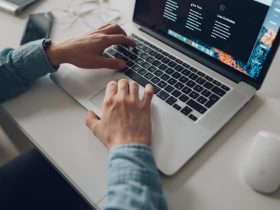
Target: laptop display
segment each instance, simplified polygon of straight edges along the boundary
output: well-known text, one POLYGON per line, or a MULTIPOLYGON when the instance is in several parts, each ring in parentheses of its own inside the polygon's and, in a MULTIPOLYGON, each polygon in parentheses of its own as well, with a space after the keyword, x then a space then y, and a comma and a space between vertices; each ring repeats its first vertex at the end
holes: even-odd
POLYGON ((239 0, 235 1, 229 0, 214 0, 210 1, 204 0, 137 0, 134 16, 134 21, 158 33, 172 41, 189 50, 195 51, 204 57, 219 65, 227 66, 229 71, 236 71, 238 75, 244 76, 253 81, 259 81, 263 79, 268 67, 267 62, 270 58, 270 52, 276 39, 280 24, 280 0, 239 0))

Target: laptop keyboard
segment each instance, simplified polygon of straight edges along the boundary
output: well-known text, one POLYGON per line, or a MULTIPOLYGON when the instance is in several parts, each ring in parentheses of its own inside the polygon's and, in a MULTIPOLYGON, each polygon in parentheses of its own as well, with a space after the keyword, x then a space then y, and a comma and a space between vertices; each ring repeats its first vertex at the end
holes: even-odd
POLYGON ((126 75, 137 82, 144 87, 148 84, 152 84, 154 87, 154 94, 169 105, 183 114, 193 121, 197 121, 202 116, 223 97, 230 91, 229 87, 202 72, 179 59, 178 59, 173 56, 134 34, 130 37, 135 40, 137 44, 137 46, 133 48, 121 45, 111 47, 104 53, 107 57, 123 59, 127 62, 127 68, 123 71, 126 75))

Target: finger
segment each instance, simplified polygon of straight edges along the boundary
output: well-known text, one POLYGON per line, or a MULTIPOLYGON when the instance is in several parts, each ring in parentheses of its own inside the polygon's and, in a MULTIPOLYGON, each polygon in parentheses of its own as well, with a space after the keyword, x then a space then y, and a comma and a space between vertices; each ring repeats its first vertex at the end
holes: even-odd
POLYGON ((87 127, 98 137, 98 127, 100 120, 94 112, 90 111, 89 111, 87 115, 86 122, 87 127))
POLYGON ((154 89, 152 85, 151 84, 147 84, 149 85, 146 85, 143 98, 142 100, 143 100, 144 105, 150 107, 150 106, 153 96, 154 89))
POLYGON ((118 93, 116 93, 120 96, 124 96, 124 97, 128 96, 129 92, 129 84, 127 80, 126 79, 122 79, 118 81, 118 93))
POLYGON ((129 93, 132 99, 138 101, 139 101, 139 87, 138 83, 137 83, 133 81, 134 82, 130 82, 129 85, 129 93))
POLYGON ((105 34, 109 35, 120 34, 126 36, 128 35, 126 33, 119 25, 115 24, 109 24, 99 29, 99 31, 104 33, 105 34))
POLYGON ((107 84, 106 91, 104 99, 105 104, 107 101, 107 104, 110 100, 111 98, 112 100, 113 96, 117 94, 118 89, 118 85, 116 81, 111 81, 107 84))
POLYGON ((104 29, 105 29, 110 26, 113 25, 109 23, 107 24, 106 24, 97 29, 97 31, 104 29))
POLYGON ((108 35, 107 40, 108 40, 106 44, 107 44, 107 48, 108 47, 112 45, 117 45, 121 44, 129 46, 135 46, 136 44, 136 42, 128 37, 124 35, 120 34, 116 34, 118 35, 108 35))
POLYGON ((115 69, 119 69, 121 70, 126 68, 127 66, 126 62, 125 61, 120 59, 108 58, 101 56, 100 56, 94 61, 95 63, 93 64, 97 67, 95 68, 104 68, 115 69))

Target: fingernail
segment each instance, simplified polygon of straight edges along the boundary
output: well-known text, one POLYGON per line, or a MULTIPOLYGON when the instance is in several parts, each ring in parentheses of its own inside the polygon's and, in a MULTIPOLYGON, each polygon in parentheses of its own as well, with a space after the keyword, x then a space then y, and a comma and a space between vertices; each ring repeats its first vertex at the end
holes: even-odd
POLYGON ((126 68, 127 66, 126 62, 123 61, 119 63, 119 68, 122 69, 126 68))

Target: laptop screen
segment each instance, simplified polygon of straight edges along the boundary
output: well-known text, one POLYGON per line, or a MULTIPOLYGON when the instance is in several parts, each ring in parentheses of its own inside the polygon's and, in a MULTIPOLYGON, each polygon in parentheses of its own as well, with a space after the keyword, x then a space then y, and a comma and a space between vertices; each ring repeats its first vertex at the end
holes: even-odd
POLYGON ((265 68, 265 63, 269 58, 269 54, 272 48, 279 30, 280 22, 280 0, 183 0, 137 0, 134 16, 134 21, 179 44, 180 46, 192 51, 198 51, 201 56, 206 57, 212 61, 219 64, 226 65, 230 71, 237 71, 240 75, 244 75, 253 80, 258 80, 268 67, 265 68))

